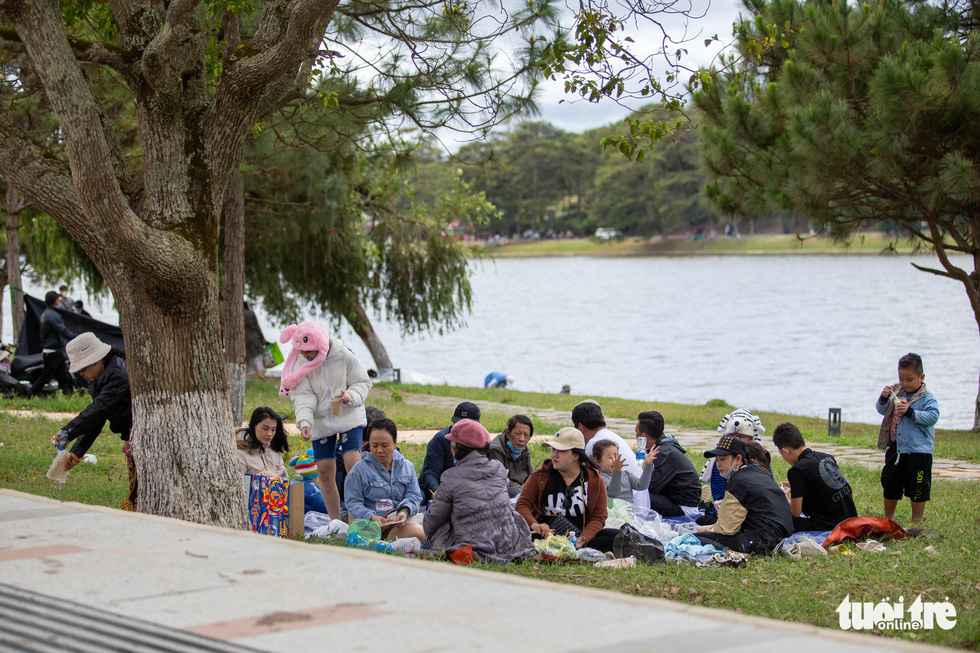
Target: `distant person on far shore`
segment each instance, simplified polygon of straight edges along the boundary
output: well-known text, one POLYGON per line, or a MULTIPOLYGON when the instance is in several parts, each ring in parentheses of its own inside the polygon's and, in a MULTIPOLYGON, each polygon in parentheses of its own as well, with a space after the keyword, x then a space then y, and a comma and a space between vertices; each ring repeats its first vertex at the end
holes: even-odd
POLYGON ((570 394, 570 385, 567 384, 563 385, 559 394, 568 395, 570 394))
POLYGON ((922 521, 926 502, 930 500, 932 463, 936 424, 940 415, 936 399, 925 387, 922 358, 913 352, 901 357, 898 364, 898 384, 884 386, 876 404, 876 410, 884 416, 879 433, 878 448, 886 450, 884 466, 881 473, 881 484, 883 488, 885 518, 894 519, 896 508, 903 495, 911 500, 912 524, 922 521))
POLYGON ((515 383, 514 377, 499 371, 493 371, 486 376, 484 382, 484 388, 505 388, 515 383))

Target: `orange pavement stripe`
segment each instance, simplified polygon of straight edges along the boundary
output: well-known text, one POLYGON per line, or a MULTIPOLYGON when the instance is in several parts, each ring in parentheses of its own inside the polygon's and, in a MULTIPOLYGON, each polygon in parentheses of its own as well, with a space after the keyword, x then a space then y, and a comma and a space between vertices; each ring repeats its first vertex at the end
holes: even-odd
POLYGON ((297 611, 280 611, 242 619, 204 624, 183 629, 184 631, 221 640, 228 640, 263 635, 271 633, 329 625, 350 621, 361 620, 390 614, 363 603, 341 603, 321 607, 297 611))
POLYGON ((70 545, 52 545, 48 546, 22 548, 18 549, 0 550, 0 562, 16 560, 60 555, 76 553, 88 552, 88 549, 70 545))

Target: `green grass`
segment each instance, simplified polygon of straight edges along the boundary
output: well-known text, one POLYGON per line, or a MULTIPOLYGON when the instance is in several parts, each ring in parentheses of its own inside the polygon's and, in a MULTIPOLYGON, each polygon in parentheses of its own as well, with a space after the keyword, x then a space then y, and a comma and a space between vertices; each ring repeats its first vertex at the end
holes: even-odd
MULTIPOLYGON (((834 254, 855 253, 872 254, 881 252, 895 240, 882 234, 868 234, 856 238, 848 248, 841 248, 827 238, 819 237, 799 239, 794 235, 772 235, 740 238, 716 238, 697 241, 690 239, 677 239, 665 240, 658 238, 636 240, 629 238, 604 241, 595 238, 560 240, 520 241, 479 250, 495 257, 565 256, 574 255, 603 256, 669 256, 711 254, 834 254)), ((913 250, 906 240, 900 240, 895 244, 899 251, 907 252, 913 250)))
MULTIPOLYGON (((482 567, 490 571, 672 600, 837 629, 836 607, 847 594, 854 600, 874 602, 904 595, 907 604, 920 593, 924 600, 949 600, 957 610, 957 626, 951 630, 885 632, 880 635, 980 651, 980 504, 976 501, 978 483, 937 480, 925 514, 927 530, 940 536, 887 543, 888 551, 882 554, 859 553, 855 557, 831 556, 793 562, 783 558, 753 558, 741 569, 701 569, 688 565, 663 564, 626 570, 596 569, 586 565, 554 565, 534 563, 482 567), (936 554, 926 553, 926 546, 935 546, 936 554)), ((54 484, 43 477, 51 459, 50 437, 63 424, 42 418, 23 418, 0 413, 0 486, 62 500, 118 507, 127 492, 126 471, 119 438, 107 430, 90 450, 98 457, 97 465, 78 465, 65 485, 54 484)), ((441 395, 497 400, 543 408, 570 409, 581 397, 462 388, 385 385, 371 395, 371 403, 383 408, 401 427, 440 428, 449 422, 443 411, 410 405, 404 401, 403 392, 433 391, 441 395)), ((706 406, 654 404, 617 399, 601 399, 606 414, 633 418, 640 407, 661 409, 670 422, 713 428, 729 407, 718 401, 706 406)), ((881 516, 881 495, 878 471, 846 464, 841 467, 851 484, 860 514, 881 516)), ((247 389, 247 410, 263 404, 291 413, 291 402, 279 398, 272 382, 251 381, 247 389)), ((425 446, 401 443, 400 451, 420 469, 425 446)), ((845 424, 845 439, 860 443, 869 436, 856 425, 845 424)), ((308 445, 297 436, 290 438, 290 456, 304 451, 308 445)), ((777 456, 772 462, 777 479, 784 480, 787 465, 777 456)), ((905 525, 910 519, 908 501, 901 504, 896 519, 905 525)), ((546 455, 546 449, 532 444, 532 461, 536 466, 546 455)), ((822 420, 793 419, 811 429, 826 428, 822 420)), ((490 417, 492 433, 501 428, 502 414, 490 417)), ((703 461, 700 451, 687 452, 698 469, 703 461)), ((782 416, 763 412, 763 419, 773 423, 782 416)))
MULTIPOLYGON (((722 400, 713 400, 701 405, 693 405, 598 397, 605 416, 635 420, 639 412, 652 409, 661 412, 668 424, 704 429, 715 429, 723 416, 735 408, 722 400)), ((569 411, 588 396, 525 392, 508 389, 487 389, 483 388, 435 385, 394 385, 382 384, 382 388, 393 388, 396 393, 401 391, 491 401, 528 407, 569 411)), ((841 437, 832 437, 827 435, 827 423, 825 419, 764 411, 757 412, 771 434, 773 426, 786 421, 796 424, 808 440, 829 442, 849 446, 876 449, 879 425, 850 422, 842 423, 841 437)), ((980 464, 980 434, 965 430, 938 429, 936 437, 934 456, 966 460, 980 464)), ((536 430, 542 432, 547 430, 536 423, 536 430)), ((754 412, 753 406, 742 406, 754 412)))

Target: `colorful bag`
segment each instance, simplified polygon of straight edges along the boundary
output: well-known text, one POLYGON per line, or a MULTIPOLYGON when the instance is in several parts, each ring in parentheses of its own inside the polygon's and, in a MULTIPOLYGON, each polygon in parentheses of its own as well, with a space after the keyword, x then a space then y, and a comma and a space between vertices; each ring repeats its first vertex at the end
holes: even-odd
POLYGON ((271 343, 266 343, 263 350, 262 359, 262 364, 266 369, 274 367, 283 362, 284 358, 279 347, 278 343, 273 342, 271 343))
POLYGON ((250 475, 248 504, 250 524, 252 531, 284 538, 288 536, 289 508, 289 481, 278 476, 256 475, 250 475))

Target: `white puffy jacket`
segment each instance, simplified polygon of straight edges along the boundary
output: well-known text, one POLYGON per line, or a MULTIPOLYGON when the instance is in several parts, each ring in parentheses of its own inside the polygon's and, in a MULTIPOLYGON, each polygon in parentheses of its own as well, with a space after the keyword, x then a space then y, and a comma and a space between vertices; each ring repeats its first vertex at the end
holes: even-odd
MULTIPOLYGON (((321 440, 366 424, 364 405, 372 384, 365 368, 342 340, 334 338, 330 343, 329 353, 323 363, 317 368, 307 373, 290 393, 294 403, 297 428, 310 427, 314 440, 321 440), (330 402, 342 389, 353 399, 350 404, 343 404, 340 416, 330 416, 330 402)), ((300 356, 294 362, 294 367, 304 362, 300 356)))

